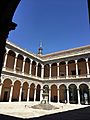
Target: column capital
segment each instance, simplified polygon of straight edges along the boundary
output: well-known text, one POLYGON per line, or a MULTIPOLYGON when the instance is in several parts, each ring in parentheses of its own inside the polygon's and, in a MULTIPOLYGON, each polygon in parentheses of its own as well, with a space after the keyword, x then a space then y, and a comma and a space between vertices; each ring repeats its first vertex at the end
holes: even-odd
POLYGON ((59 63, 57 63, 57 67, 59 67, 59 63))
POLYGON ((79 60, 75 60, 75 64, 77 64, 77 61, 79 60))
POLYGON ((15 85, 13 84, 9 85, 12 87, 15 85))
POLYGON ((65 61, 66 65, 68 65, 68 61, 65 61))
POLYGON ((88 58, 85 58, 86 62, 88 62, 88 58))
POLYGON ((51 65, 52 65, 50 62, 49 66, 51 69, 51 65))
POLYGON ((44 69, 44 65, 42 64, 41 63, 42 69, 44 69))
POLYGON ((7 55, 10 49, 9 48, 4 48, 6 49, 6 53, 7 55))
POLYGON ((23 62, 25 62, 26 56, 24 56, 23 62))
POLYGON ((30 60, 30 64, 32 64, 33 60, 31 58, 30 60))

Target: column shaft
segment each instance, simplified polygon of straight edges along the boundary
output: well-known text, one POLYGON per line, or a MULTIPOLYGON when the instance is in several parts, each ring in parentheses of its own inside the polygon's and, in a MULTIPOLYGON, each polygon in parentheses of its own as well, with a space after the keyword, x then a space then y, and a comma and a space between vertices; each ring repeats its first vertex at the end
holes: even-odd
POLYGON ((42 65, 41 77, 42 78, 44 78, 44 65, 42 65))
POLYGON ((69 89, 67 89, 67 103, 69 103, 69 89))
POLYGON ((30 87, 28 87, 27 97, 27 101, 29 101, 30 89, 30 87))
POLYGON ((51 89, 49 89, 49 104, 51 101, 51 89))
POLYGON ((68 61, 66 61, 66 78, 68 78, 68 61))
POLYGON ((78 95, 78 104, 80 104, 80 94, 79 89, 77 89, 78 95))
POLYGON ((34 96, 34 101, 36 101, 36 89, 35 87, 34 96))
POLYGON ((86 63, 87 73, 87 77, 89 74, 89 69, 88 58, 86 59, 86 63))
POLYGON ((10 103, 12 99, 13 88, 13 85, 11 85, 10 95, 9 100, 10 103))
POLYGON ((78 77, 78 67, 77 60, 75 60, 76 70, 76 77, 78 77))
POLYGON ((49 78, 51 79, 51 64, 49 64, 50 68, 49 78))
POLYGON ((1 100, 1 95, 3 83, 0 83, 0 102, 1 100))
POLYGON ((6 52, 5 56, 3 66, 3 68, 6 68, 6 63, 8 54, 6 52))
POLYGON ((22 85, 20 88, 19 100, 19 102, 21 102, 21 98, 22 92, 22 85))
POLYGON ((57 77, 59 77, 59 63, 57 63, 57 77))

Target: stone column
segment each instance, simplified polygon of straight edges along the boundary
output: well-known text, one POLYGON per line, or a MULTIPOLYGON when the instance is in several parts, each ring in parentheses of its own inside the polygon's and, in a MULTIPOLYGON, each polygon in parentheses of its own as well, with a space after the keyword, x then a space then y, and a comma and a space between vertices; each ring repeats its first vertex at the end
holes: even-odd
POLYGON ((68 78, 68 61, 66 61, 66 78, 68 78))
POLYGON ((67 102, 69 105, 69 89, 67 87, 67 102))
POLYGON ((80 93, 79 88, 77 88, 78 98, 78 104, 80 104, 80 93))
POLYGON ((41 86, 40 93, 40 103, 43 99, 43 95, 42 97, 43 91, 43 86, 41 86))
POLYGON ((22 90, 23 86, 20 86, 20 91, 19 98, 19 102, 21 102, 21 100, 22 90))
POLYGON ((89 69, 88 58, 86 58, 86 63, 87 73, 87 77, 89 74, 89 69))
POLYGON ((57 93, 58 97, 57 95, 58 99, 58 104, 59 102, 59 87, 58 85, 57 93))
POLYGON ((34 101, 36 101, 36 90, 37 88, 35 86, 34 95, 34 101))
POLYGON ((0 83, 0 102, 1 100, 1 95, 3 83, 0 83))
POLYGON ((78 67, 77 60, 75 60, 76 70, 76 78, 78 78, 78 67))
POLYGON ((9 100, 10 103, 12 100, 13 89, 13 85, 11 85, 10 95, 9 100))
POLYGON ((36 64, 36 75, 35 75, 37 78, 38 66, 38 61, 36 64))
POLYGON ((41 77, 43 80, 44 76, 44 65, 42 65, 41 77))
POLYGON ((51 101, 51 89, 49 89, 49 104, 51 101))
POLYGON ((51 80, 51 64, 49 64, 50 70, 49 77, 51 80))
POLYGON ((32 58, 30 64, 30 68, 29 75, 31 76, 32 64, 32 60, 33 62, 32 58))
POLYGON ((18 53, 16 53, 14 65, 14 72, 16 72, 16 68, 17 60, 18 53))
POLYGON ((24 74, 25 62, 26 57, 24 55, 24 58, 22 68, 22 73, 24 74))
POLYGON ((3 66, 3 70, 7 69, 6 68, 6 65, 8 53, 6 53, 5 56, 3 66))
POLYGON ((27 103, 29 100, 30 90, 30 86, 28 87, 27 98, 27 103))
POLYGON ((59 63, 57 63, 57 76, 59 79, 59 63))

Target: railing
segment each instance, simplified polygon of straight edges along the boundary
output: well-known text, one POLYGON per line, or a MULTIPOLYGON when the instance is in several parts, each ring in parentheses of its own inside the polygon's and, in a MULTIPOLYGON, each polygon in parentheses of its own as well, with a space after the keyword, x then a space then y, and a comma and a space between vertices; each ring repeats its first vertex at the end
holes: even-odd
POLYGON ((46 77, 42 78, 38 76, 27 74, 29 73, 24 73, 20 71, 14 71, 13 69, 6 67, 8 68, 6 68, 2 71, 5 71, 16 74, 28 77, 40 80, 60 80, 73 79, 83 78, 87 78, 90 77, 90 74, 83 74, 76 76, 77 75, 72 75, 64 76, 66 75, 62 76, 54 76, 50 78, 51 77, 46 77))

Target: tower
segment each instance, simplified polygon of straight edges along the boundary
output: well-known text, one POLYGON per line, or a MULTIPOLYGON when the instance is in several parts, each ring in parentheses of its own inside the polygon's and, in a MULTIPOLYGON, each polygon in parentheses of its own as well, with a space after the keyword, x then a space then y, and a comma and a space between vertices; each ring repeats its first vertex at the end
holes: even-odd
POLYGON ((42 50, 43 50, 42 46, 42 42, 40 42, 40 46, 38 50, 38 55, 42 55, 42 50))

